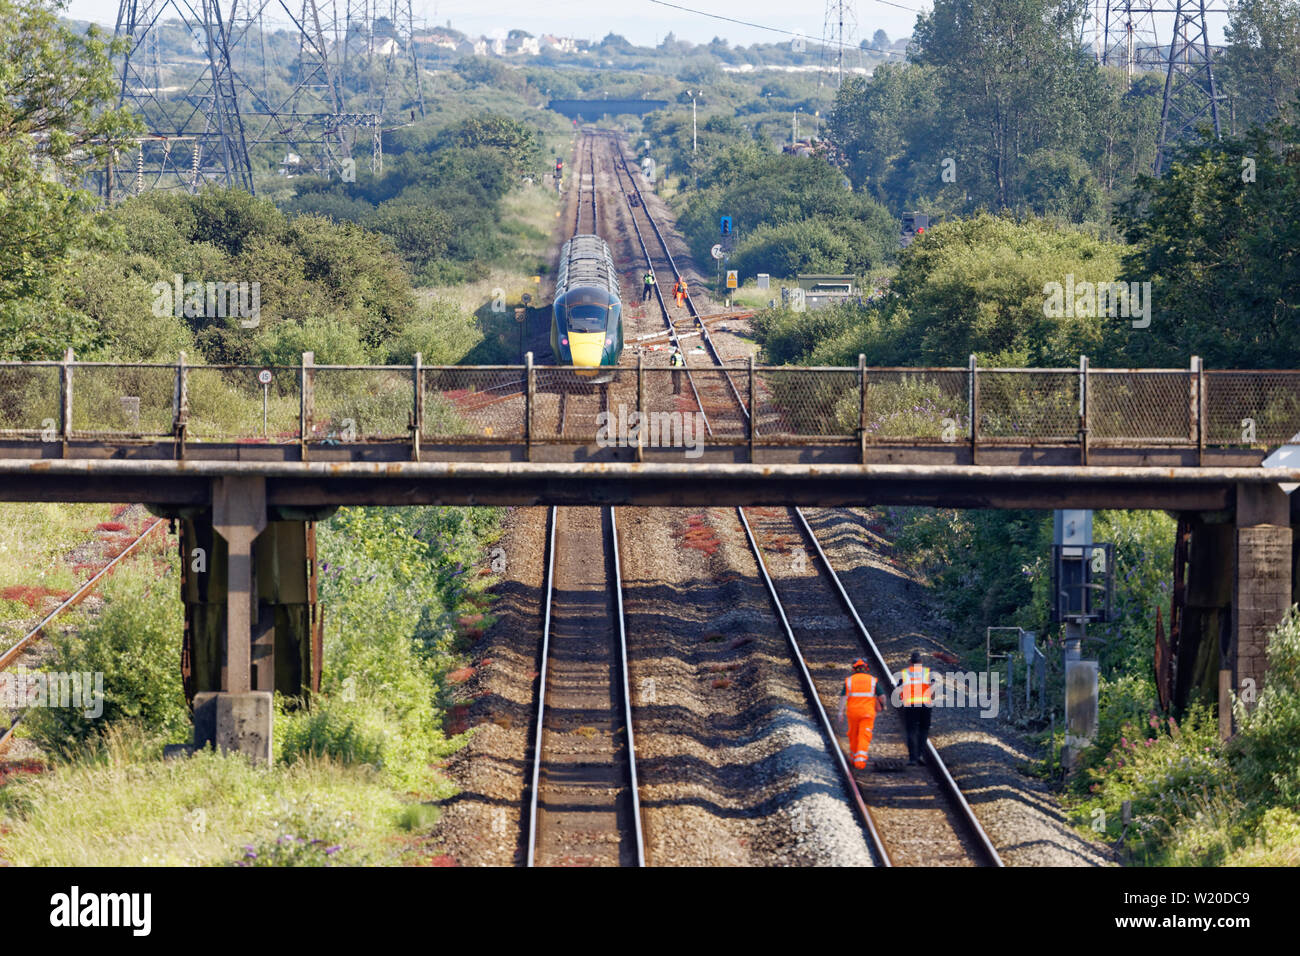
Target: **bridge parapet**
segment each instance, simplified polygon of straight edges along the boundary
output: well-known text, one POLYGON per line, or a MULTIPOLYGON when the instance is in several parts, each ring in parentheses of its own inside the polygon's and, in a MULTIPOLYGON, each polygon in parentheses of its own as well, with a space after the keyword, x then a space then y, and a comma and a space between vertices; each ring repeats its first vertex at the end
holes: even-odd
POLYGON ((410 366, 318 366, 306 355, 301 365, 277 367, 164 364, 77 362, 70 355, 61 362, 0 363, 0 457, 147 457, 288 460, 646 460, 671 454, 689 461, 834 461, 867 463, 1252 465, 1300 431, 1300 371, 1205 370, 1194 360, 1190 369, 1092 369, 1085 359, 1074 369, 956 368, 691 367, 686 381, 678 370, 649 364, 603 370, 598 382, 577 368, 533 365, 410 366))

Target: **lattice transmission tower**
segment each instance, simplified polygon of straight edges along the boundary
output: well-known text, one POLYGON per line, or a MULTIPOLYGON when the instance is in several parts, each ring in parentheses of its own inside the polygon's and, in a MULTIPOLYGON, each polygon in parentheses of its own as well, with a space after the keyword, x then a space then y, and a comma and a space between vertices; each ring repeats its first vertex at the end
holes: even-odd
POLYGON ((1214 50, 1209 41, 1207 14, 1228 14, 1230 0, 1095 0, 1093 19, 1095 33, 1094 48, 1099 59, 1105 64, 1124 68, 1130 84, 1137 72, 1159 72, 1165 77, 1160 126, 1153 170, 1158 176, 1170 148, 1203 125, 1210 125, 1216 138, 1220 135, 1219 94, 1214 75, 1214 50))
POLYGON ((109 200, 150 188, 196 190, 209 183, 255 190, 255 174, 278 168, 286 175, 308 171, 329 177, 356 169, 351 154, 360 136, 370 136, 372 168, 379 172, 382 162, 381 132, 398 114, 425 115, 422 83, 413 40, 414 22, 410 0, 121 0, 115 33, 131 41, 120 67, 119 103, 140 113, 147 130, 131 156, 119 157, 99 177, 101 193, 109 200))
MULTIPOLYGON (((835 77, 835 85, 837 89, 842 85, 845 66, 845 49, 854 50, 853 42, 857 32, 857 19, 852 0, 826 0, 822 41, 822 49, 821 78, 825 77, 827 73, 833 73, 835 77)), ((861 62, 860 52, 857 61, 861 62)))

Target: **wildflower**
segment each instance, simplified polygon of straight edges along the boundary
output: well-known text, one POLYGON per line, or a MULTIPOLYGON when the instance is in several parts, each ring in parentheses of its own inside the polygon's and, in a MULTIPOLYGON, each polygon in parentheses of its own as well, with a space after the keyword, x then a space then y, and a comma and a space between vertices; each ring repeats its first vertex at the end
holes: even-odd
POLYGON ((341 845, 335 845, 324 850, 327 856, 331 856, 337 852, 342 849, 341 845))

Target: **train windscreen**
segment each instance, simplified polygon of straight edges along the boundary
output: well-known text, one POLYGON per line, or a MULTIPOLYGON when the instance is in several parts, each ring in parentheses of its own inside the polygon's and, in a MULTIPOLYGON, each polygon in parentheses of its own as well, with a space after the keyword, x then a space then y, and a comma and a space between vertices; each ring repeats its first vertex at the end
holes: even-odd
POLYGON ((601 305, 589 304, 572 305, 568 310, 568 319, 567 324, 570 331, 580 333, 592 333, 605 331, 607 308, 601 305))

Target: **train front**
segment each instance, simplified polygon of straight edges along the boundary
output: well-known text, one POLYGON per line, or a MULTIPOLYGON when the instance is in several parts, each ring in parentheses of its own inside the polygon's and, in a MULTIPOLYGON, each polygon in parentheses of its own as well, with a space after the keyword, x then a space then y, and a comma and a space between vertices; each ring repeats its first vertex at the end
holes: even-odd
POLYGON ((570 289, 555 300, 551 347, 558 364, 577 366, 577 374, 585 378, 594 378, 600 374, 600 367, 617 365, 622 348, 621 304, 616 296, 596 287, 580 286, 570 289))

